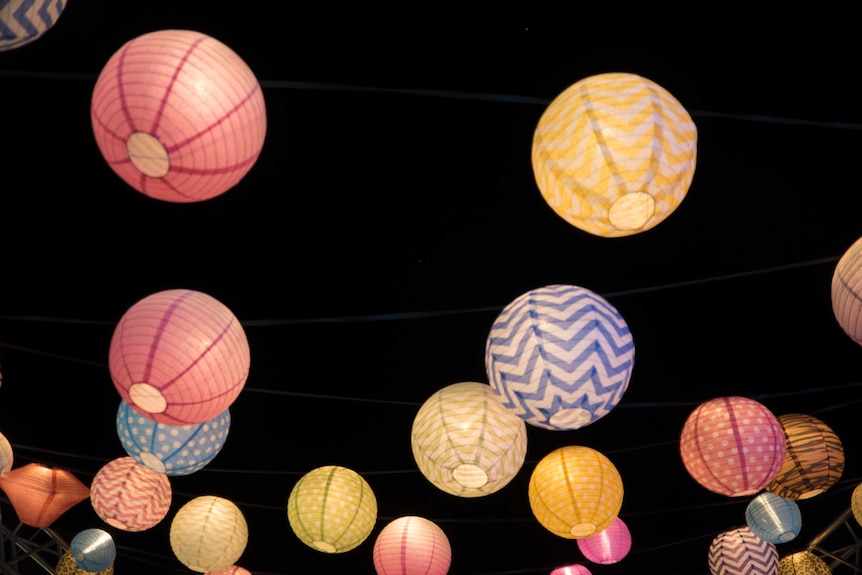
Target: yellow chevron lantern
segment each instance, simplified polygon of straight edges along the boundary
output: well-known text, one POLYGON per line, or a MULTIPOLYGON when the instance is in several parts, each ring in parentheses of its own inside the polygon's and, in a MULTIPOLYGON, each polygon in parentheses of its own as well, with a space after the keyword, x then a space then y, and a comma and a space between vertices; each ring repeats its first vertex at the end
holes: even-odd
POLYGON ((649 230, 667 218, 680 204, 688 192, 695 171, 697 130, 688 112, 667 90, 648 79, 629 73, 607 73, 586 78, 574 84, 557 96, 545 110, 535 129, 532 148, 532 164, 536 181, 543 198, 556 213, 572 225, 591 234, 604 237, 623 237, 649 230))

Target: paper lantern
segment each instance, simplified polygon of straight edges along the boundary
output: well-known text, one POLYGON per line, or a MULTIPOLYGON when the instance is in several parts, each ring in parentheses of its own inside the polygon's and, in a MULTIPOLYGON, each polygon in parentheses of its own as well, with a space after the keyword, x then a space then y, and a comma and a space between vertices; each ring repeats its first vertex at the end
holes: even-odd
POLYGON ((367 539, 374 527, 377 519, 377 500, 368 482, 353 470, 338 466, 323 466, 306 473, 295 485, 289 495, 287 506, 287 516, 292 530, 303 543, 314 549, 328 553, 341 553, 354 549, 367 539))
POLYGON ((851 511, 858 524, 862 525, 862 483, 859 483, 854 489, 851 495, 851 511))
POLYGON ((91 484, 90 500, 94 510, 101 519, 111 526, 125 531, 134 532, 144 531, 160 523, 168 513, 172 499, 172 489, 167 477, 140 464, 130 457, 122 457, 110 461, 97 472, 91 484))
POLYGON ((55 575, 113 575, 114 571, 114 566, 112 565, 104 570, 95 573, 85 570, 78 566, 70 551, 65 551, 61 555, 55 570, 55 575))
POLYGON ((832 571, 829 567, 827 563, 810 551, 801 551, 785 556, 779 561, 778 570, 778 575, 831 575, 832 571))
POLYGON ((774 544, 784 543, 795 539, 801 530, 802 522, 800 509, 795 501, 781 497, 770 492, 766 491, 761 493, 748 504, 745 512, 746 524, 756 537, 774 544))
POLYGON ((862 345, 862 236, 846 250, 839 260, 833 273, 831 284, 831 298, 833 313, 841 329, 856 343, 862 345))
POLYGON ((129 308, 114 330, 109 351, 109 367, 113 382, 123 400, 136 411, 159 423, 178 425, 202 423, 222 414, 236 399, 246 382, 250 365, 250 352, 245 333, 239 321, 226 306, 211 296, 197 291, 176 289, 158 292, 142 299, 129 308))
POLYGON ((779 421, 765 406, 752 399, 736 396, 715 398, 702 404, 690 414, 684 425, 680 442, 681 455, 685 467, 691 476, 705 488, 716 493, 733 497, 755 495, 776 477, 784 460, 786 450, 783 430, 779 421))
POLYGON ((252 575, 251 572, 239 566, 234 565, 227 568, 220 570, 216 572, 210 572, 206 575, 252 575))
POLYGON ((248 540, 248 528, 246 520, 238 507, 229 500, 215 496, 200 496, 191 500, 179 509, 172 520, 169 537, 172 550, 178 560, 191 570, 203 573, 224 569, 233 565, 245 550, 248 540))
POLYGON ((606 456, 591 448, 580 446, 566 446, 555 450, 543 457, 535 467, 529 482, 528 495, 532 512, 541 525, 558 536, 570 539, 589 537, 609 527, 618 514, 622 504, 623 486, 619 472, 606 456))
POLYGON ((527 434, 525 421, 503 406, 493 389, 487 384, 475 382, 460 382, 440 389, 424 402, 419 410, 412 425, 411 444, 414 458, 420 471, 434 485, 446 493, 463 497, 477 497, 497 492, 510 482, 522 467, 526 456, 527 434))
POLYGON ((766 489, 784 498, 797 500, 810 498, 824 492, 837 482, 843 473, 845 460, 842 443, 833 430, 822 421, 812 416, 803 414, 786 414, 778 418, 784 430, 786 445, 786 454, 779 473, 766 489))
POLYGON ((66 6, 66 0, 2 0, 0 4, 0 51, 11 50, 33 42, 54 26, 66 6))
POLYGON ((577 544, 580 550, 587 559, 598 564, 610 564, 619 562, 629 553, 632 543, 631 535, 627 525, 617 516, 607 528, 591 536, 577 539, 577 544))
POLYGON ((163 30, 142 35, 127 42, 107 62, 96 81, 91 102, 91 119, 97 145, 108 164, 126 183, 147 196, 165 201, 183 203, 202 201, 220 195, 237 184, 253 166, 261 152, 266 130, 265 106, 261 88, 253 73, 234 51, 214 38, 189 30, 163 30))
POLYGON ((416 516, 403 516, 392 521, 383 528, 376 539, 373 550, 373 564, 378 575, 445 575, 448 571, 452 560, 450 543, 442 529, 430 520, 416 516))
POLYGON ((36 463, 31 463, 0 475, 0 488, 6 493, 21 523, 38 528, 44 528, 49 526, 64 513, 75 505, 88 498, 90 493, 89 488, 68 471, 50 468, 36 463))
POLYGON ((779 561, 777 549, 774 544, 762 540, 757 537, 745 526, 720 533, 711 543, 708 555, 708 562, 711 575, 773 575, 777 573, 779 561))
POLYGON ((4 473, 11 470, 14 462, 14 453, 11 445, 7 438, 2 434, 0 434, 0 474, 4 473))
POLYGON ((667 90, 650 80, 633 74, 609 73, 588 77, 574 84, 558 95, 544 111, 535 130, 532 147, 532 162, 535 179, 543 198, 556 213, 571 225, 594 235, 606 237, 622 237, 649 230, 667 218, 680 204, 688 192, 695 171, 697 134, 696 127, 687 111, 667 90))
POLYGON ((220 452, 224 446, 229 432, 231 420, 229 409, 203 423, 173 426, 155 422, 138 413, 122 400, 117 413, 116 422, 118 436, 125 450, 135 461, 156 472, 171 476, 189 475, 198 471, 210 463, 220 452))
POLYGON ((567 566, 559 567, 551 571, 550 575, 591 575, 591 573, 585 566, 578 564, 575 564, 567 566))
POLYGON ((585 426, 605 416, 617 405, 628 386, 634 362, 634 344, 628 326, 617 310, 603 298, 587 289, 570 285, 550 285, 524 293, 506 306, 493 323, 486 343, 485 364, 490 384, 500 397, 503 405, 530 424, 542 428, 556 430, 571 430, 585 426))
POLYGON ((113 565, 116 558, 116 548, 112 536, 104 530, 92 528, 83 530, 74 536, 69 545, 71 553, 78 567, 86 571, 97 572, 107 569, 113 565))

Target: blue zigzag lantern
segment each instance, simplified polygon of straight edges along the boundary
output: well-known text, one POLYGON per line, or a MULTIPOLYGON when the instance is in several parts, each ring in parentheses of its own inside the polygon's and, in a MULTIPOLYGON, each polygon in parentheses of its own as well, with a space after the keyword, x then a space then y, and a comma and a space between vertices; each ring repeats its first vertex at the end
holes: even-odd
POLYGON ((66 0, 0 0, 0 51, 10 50, 32 42, 40 37, 55 24, 65 8, 66 0))
POLYGON ((531 425, 552 430, 574 430, 589 424, 606 415, 617 405, 628 386, 634 362, 634 343, 628 326, 617 310, 603 298, 587 289, 571 285, 551 285, 524 293, 505 307, 492 325, 486 344, 485 363, 489 382, 505 406, 531 425))

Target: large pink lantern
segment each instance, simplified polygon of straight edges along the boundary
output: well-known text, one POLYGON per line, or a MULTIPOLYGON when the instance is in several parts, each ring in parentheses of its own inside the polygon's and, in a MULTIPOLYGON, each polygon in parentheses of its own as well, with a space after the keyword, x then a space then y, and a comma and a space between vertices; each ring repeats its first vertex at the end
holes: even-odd
POLYGON ((139 464, 131 457, 121 457, 111 461, 99 470, 92 481, 90 500, 96 514, 110 526, 126 531, 137 532, 151 528, 161 522, 168 513, 172 498, 172 490, 168 477, 139 464))
POLYGON ((580 550, 587 559, 598 564, 610 564, 619 562, 629 553, 632 543, 631 535, 627 525, 617 516, 610 525, 602 531, 586 538, 577 539, 577 544, 580 550))
POLYGON ((373 551, 373 561, 377 575, 444 575, 448 572, 451 562, 451 549, 449 541, 442 529, 430 520, 416 516, 403 516, 392 521, 383 528, 376 539, 373 551))
POLYGON ((108 60, 96 82, 91 103, 91 119, 97 145, 111 168, 127 183, 145 195, 161 200, 182 203, 201 201, 220 195, 238 183, 252 167, 261 152, 266 130, 265 104, 260 85, 251 70, 235 52, 214 38, 189 30, 163 30, 142 35, 127 42, 108 60))
POLYGON ((123 400, 135 410, 153 421, 169 425, 182 425, 206 422, 224 412, 235 400, 246 383, 250 364, 250 352, 245 333, 239 321, 227 307, 210 295, 190 290, 167 290, 150 295, 133 305, 123 316, 114 331, 109 350, 109 366, 112 379, 123 400))

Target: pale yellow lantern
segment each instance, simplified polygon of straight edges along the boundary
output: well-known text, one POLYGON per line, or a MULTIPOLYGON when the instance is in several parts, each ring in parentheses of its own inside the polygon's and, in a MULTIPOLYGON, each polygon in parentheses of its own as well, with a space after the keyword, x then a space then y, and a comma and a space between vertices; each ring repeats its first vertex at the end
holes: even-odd
POLYGON ((232 501, 216 496, 199 496, 189 501, 178 510, 171 524, 169 537, 172 550, 178 560, 191 570, 203 573, 221 570, 233 565, 245 550, 248 540, 248 528, 247 523, 241 511, 232 501))

